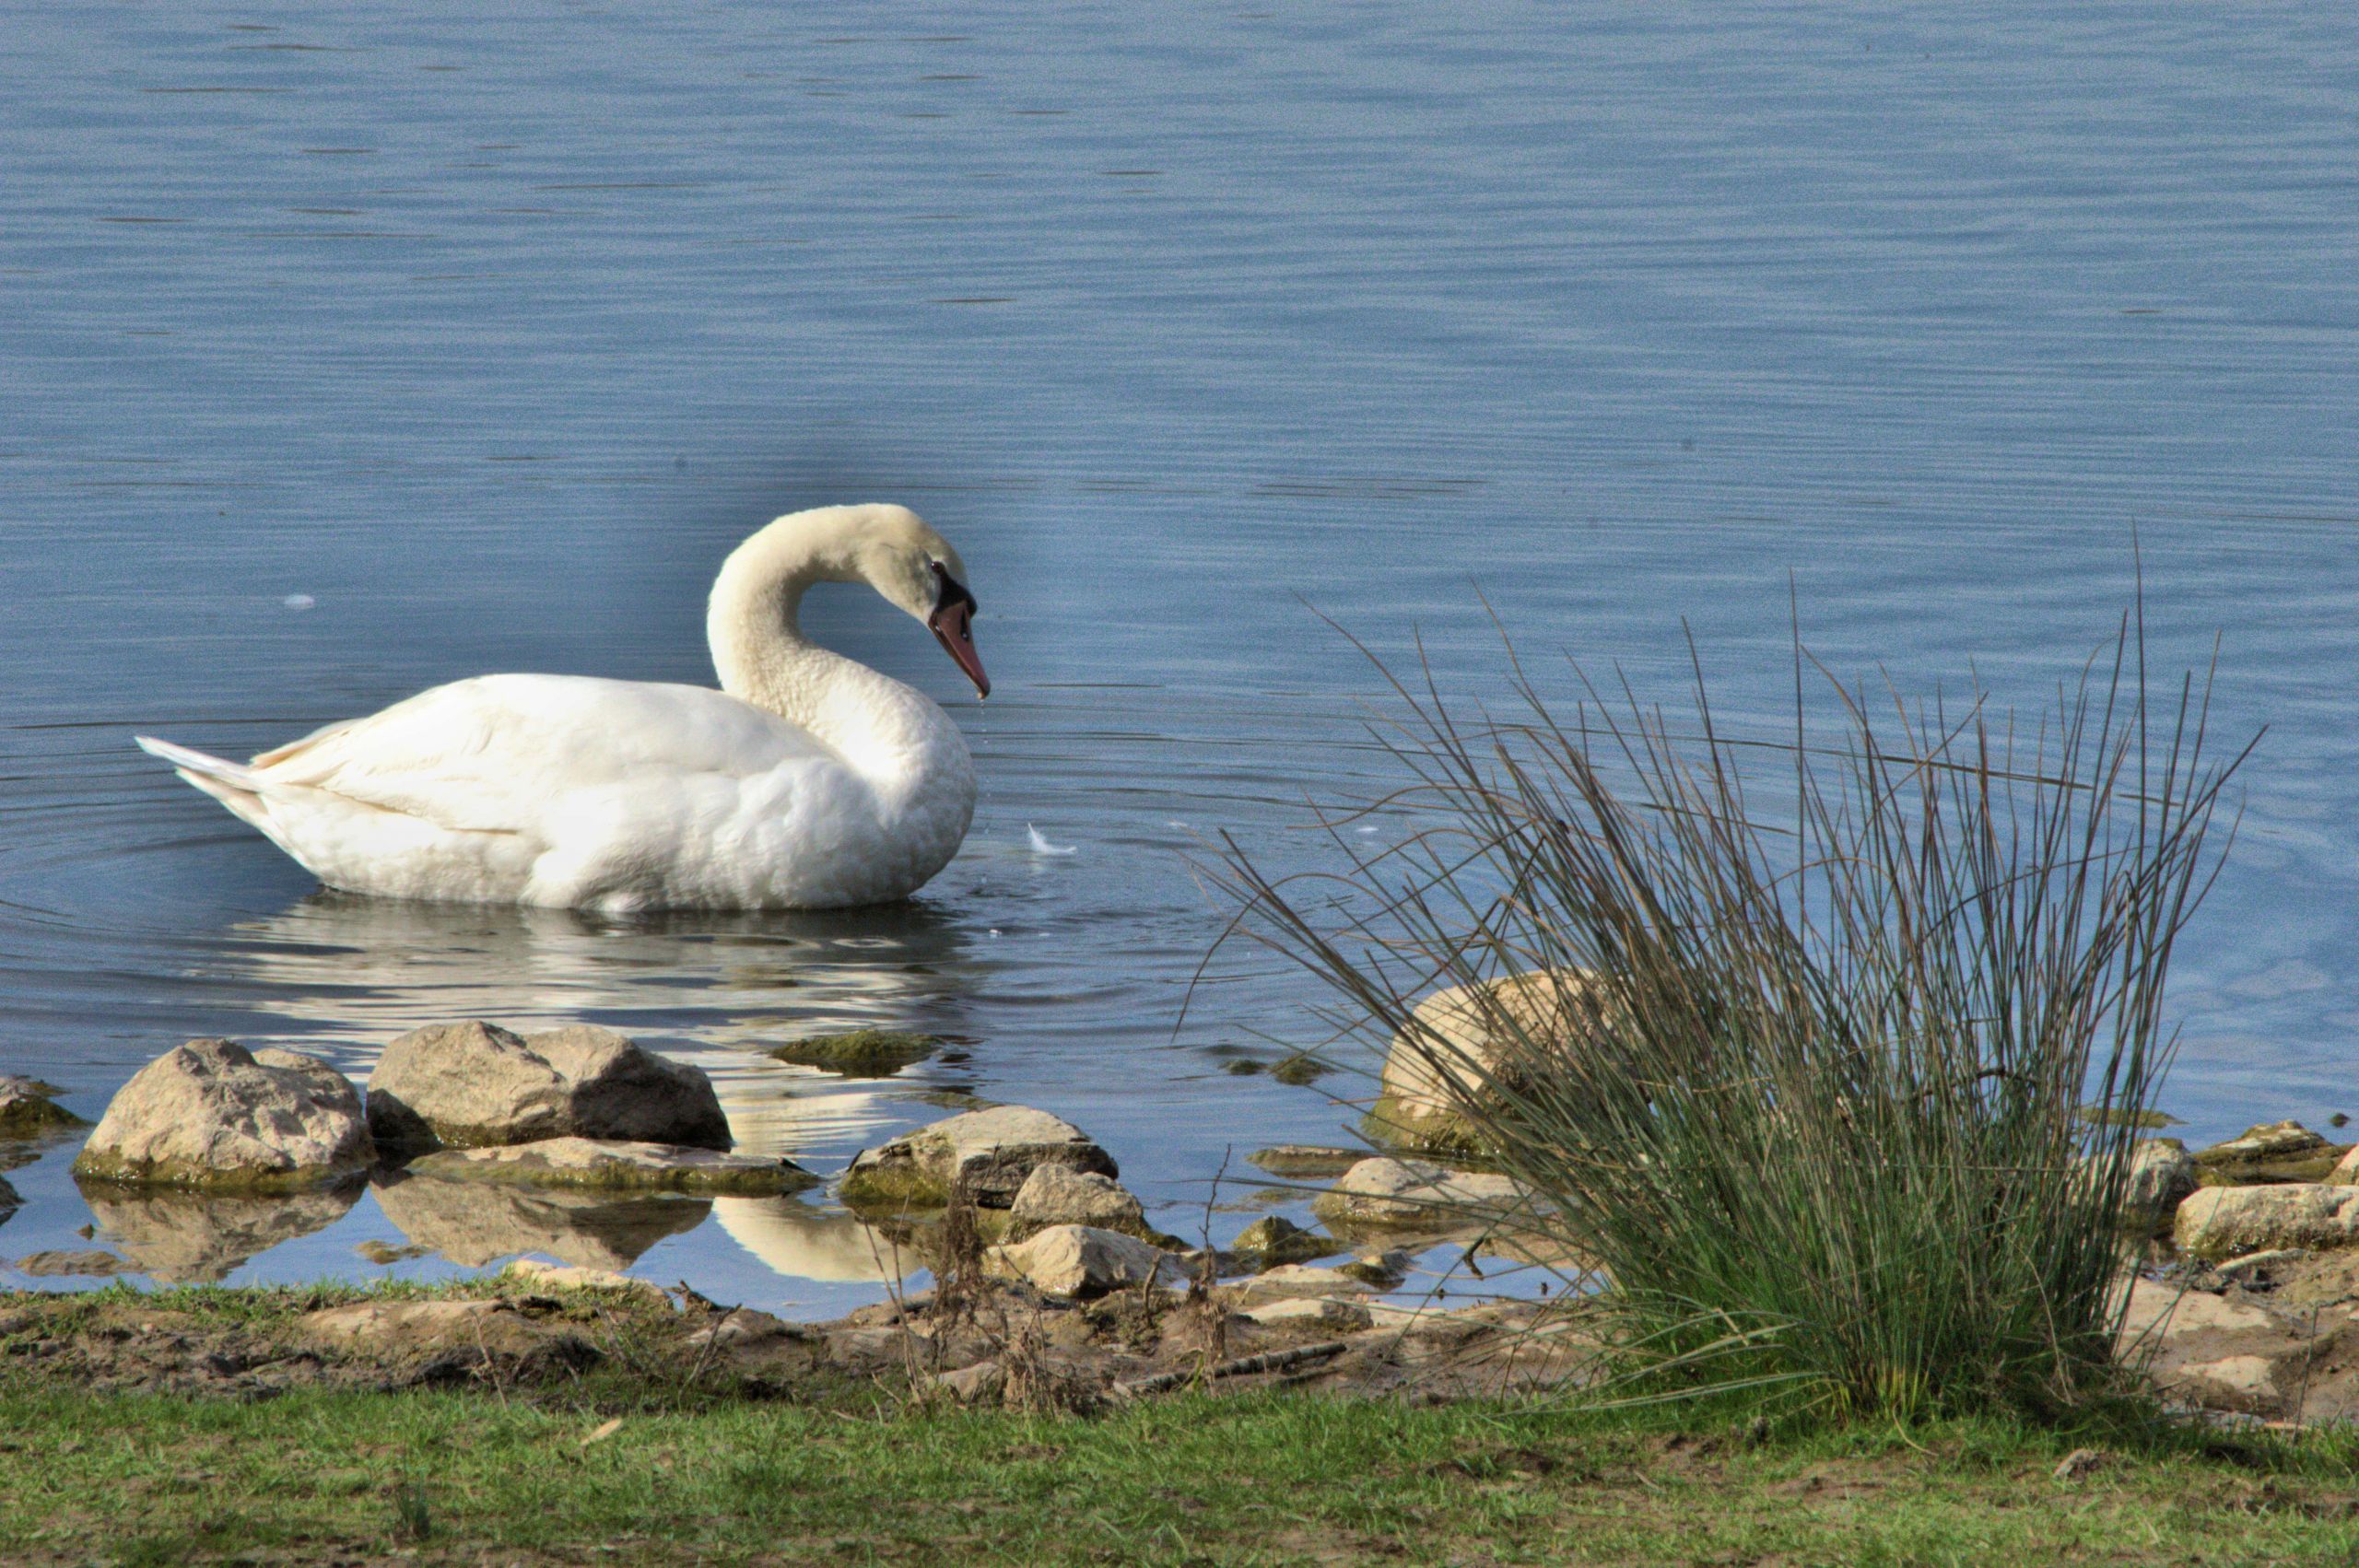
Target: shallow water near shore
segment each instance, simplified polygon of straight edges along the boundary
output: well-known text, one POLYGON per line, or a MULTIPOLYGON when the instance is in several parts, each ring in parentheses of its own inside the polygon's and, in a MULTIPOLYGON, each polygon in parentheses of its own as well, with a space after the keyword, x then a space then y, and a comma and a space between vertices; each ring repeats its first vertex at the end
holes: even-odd
MULTIPOLYGON (((2352 623, 2359 594, 2359 287, 2351 218, 2359 129, 2341 109, 2359 43, 2327 7, 2248 18, 2078 6, 1870 24, 1740 5, 1693 18, 1320 5, 1197 17, 1181 42, 1154 16, 834 12, 824 29, 765 6, 520 23, 395 10, 361 21, 8 7, 22 83, 0 111, 0 286, 10 325, 0 393, 0 1068, 53 1081, 91 1118, 136 1067, 196 1034, 311 1049, 361 1075, 384 1040, 423 1021, 602 1022, 713 1072, 742 1142, 828 1171, 960 1094, 1043 1106, 1097 1136, 1163 1227, 1193 1236, 1225 1157, 1224 1206, 1263 1187, 1242 1159, 1265 1143, 1336 1141, 1360 1083, 1234 1071, 1320 1038, 1303 978, 1237 949, 1183 999, 1225 919, 1185 858, 1224 830, 1279 865, 1317 857, 1307 803, 1372 796, 1393 779, 1360 723, 1379 682, 1314 609, 1456 691, 1497 694, 1505 665, 1480 592, 1538 662, 1562 649, 1676 703, 1690 626, 1725 723, 1776 731, 1790 694, 1789 580, 1805 638, 1836 671, 2038 705, 2117 625, 2142 556, 2150 662, 2171 672, 2220 655, 2219 735, 2271 730, 2246 775, 2236 856, 2176 965, 2181 1060, 2163 1102, 2198 1142, 2261 1120, 2359 1111, 2350 957, 2359 940, 2359 734, 2352 623), (706 680, 700 594, 731 544, 777 511, 855 497, 906 500, 954 538, 971 565, 994 696, 979 708, 924 634, 851 590, 813 603, 815 631, 951 706, 975 749, 984 796, 962 856, 910 906, 855 914, 601 922, 557 913, 411 907, 334 896, 129 745, 137 731, 236 755, 456 676, 501 668, 706 680), (866 1024, 940 1034, 953 1048, 889 1080, 845 1080, 768 1059, 784 1039, 866 1024)), ((379 1192, 302 1217, 93 1210, 65 1176, 70 1142, 6 1175, 27 1201, 0 1225, 0 1257, 152 1240, 237 1281, 441 1275, 499 1255, 379 1192), (439 1252, 380 1266, 354 1249, 440 1236, 439 1252)), ((883 1290, 869 1238, 822 1197, 600 1218, 515 1216, 513 1236, 769 1308, 826 1315, 883 1290)))

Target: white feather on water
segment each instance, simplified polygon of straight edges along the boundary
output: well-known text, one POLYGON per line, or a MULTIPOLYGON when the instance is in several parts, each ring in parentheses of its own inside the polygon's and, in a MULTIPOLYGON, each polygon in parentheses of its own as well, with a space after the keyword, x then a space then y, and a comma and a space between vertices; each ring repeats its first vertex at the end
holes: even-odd
POLYGON ((1076 852, 1076 846, 1058 846, 1051 843, 1032 824, 1027 824, 1030 852, 1036 855, 1046 856, 1061 856, 1071 855, 1076 852))

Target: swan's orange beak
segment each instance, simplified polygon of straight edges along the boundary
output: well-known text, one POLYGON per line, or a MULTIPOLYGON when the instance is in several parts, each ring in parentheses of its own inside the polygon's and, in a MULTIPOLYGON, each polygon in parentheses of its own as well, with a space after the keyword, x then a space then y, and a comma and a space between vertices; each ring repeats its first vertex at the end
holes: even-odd
POLYGON ((971 618, 977 604, 971 594, 937 563, 932 568, 937 579, 937 601, 927 623, 940 642, 974 685, 980 699, 987 697, 992 687, 972 639, 971 618))

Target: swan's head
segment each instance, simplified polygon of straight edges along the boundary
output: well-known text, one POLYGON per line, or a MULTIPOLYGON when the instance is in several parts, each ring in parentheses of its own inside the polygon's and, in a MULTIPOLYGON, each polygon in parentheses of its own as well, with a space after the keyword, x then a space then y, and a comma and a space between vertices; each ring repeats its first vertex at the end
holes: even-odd
POLYGON ((759 638, 781 621, 792 635, 804 590, 819 580, 865 581, 890 602, 927 626, 983 696, 991 688, 974 644, 971 621, 977 608, 959 554, 939 533, 906 508, 887 504, 822 507, 778 518, 740 544, 722 565, 708 607, 708 631, 725 689, 738 691, 752 678, 745 667, 746 638, 759 638))
POLYGON ((860 508, 867 521, 855 556, 859 573, 890 602, 924 623, 974 685, 980 698, 988 696, 991 686, 973 640, 971 622, 978 603, 966 585, 966 569, 957 550, 942 535, 908 509, 896 506, 860 508))

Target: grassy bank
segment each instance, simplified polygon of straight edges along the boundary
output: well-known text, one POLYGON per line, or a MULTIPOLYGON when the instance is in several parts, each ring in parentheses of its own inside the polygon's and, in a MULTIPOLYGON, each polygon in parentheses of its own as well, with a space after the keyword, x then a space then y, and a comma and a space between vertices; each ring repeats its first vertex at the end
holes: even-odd
POLYGON ((740 1403, 611 1419, 600 1409, 505 1404, 485 1393, 299 1392, 265 1403, 100 1395, 18 1374, 0 1384, 0 1550, 10 1562, 2348 1562, 2359 1550, 2359 1497, 2347 1438, 2212 1437, 2162 1428, 2101 1439, 1990 1422, 1759 1434, 1689 1412, 1612 1415, 1494 1404, 1421 1408, 1264 1394, 1155 1401, 1089 1420, 974 1411, 904 1412, 880 1395, 827 1410, 740 1403), (2090 1474, 2058 1480, 2059 1459, 2087 1441, 2107 1456, 2090 1474))

